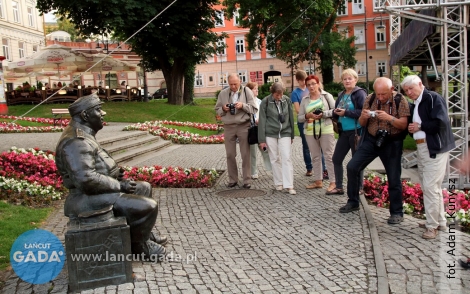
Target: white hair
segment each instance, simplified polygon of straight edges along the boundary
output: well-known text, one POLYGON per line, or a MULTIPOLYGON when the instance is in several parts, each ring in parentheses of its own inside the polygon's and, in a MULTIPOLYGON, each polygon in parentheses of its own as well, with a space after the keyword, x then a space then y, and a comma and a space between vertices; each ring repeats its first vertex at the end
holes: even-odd
POLYGON ((420 85, 418 84, 423 82, 422 81, 419 77, 420 76, 414 75, 407 75, 400 84, 402 88, 406 86, 416 85, 420 85))

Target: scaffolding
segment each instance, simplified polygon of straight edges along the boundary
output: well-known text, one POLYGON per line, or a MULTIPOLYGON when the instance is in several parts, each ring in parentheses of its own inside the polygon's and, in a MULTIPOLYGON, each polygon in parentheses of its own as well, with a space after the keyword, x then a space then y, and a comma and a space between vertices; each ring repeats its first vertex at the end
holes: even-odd
MULTIPOLYGON (((445 180, 447 184, 451 180, 455 182, 459 189, 470 188, 470 179, 469 174, 463 175, 451 164, 461 160, 462 156, 467 156, 468 152, 468 101, 470 93, 468 82, 468 49, 470 1, 442 0, 379 0, 380 4, 376 9, 390 15, 390 45, 397 41, 403 31, 402 25, 405 18, 433 24, 438 37, 425 38, 419 46, 407 53, 406 57, 400 59, 392 67, 392 80, 396 86, 400 83, 400 65, 405 65, 414 58, 427 51, 430 57, 430 63, 421 65, 433 65, 437 75, 436 63, 441 64, 442 74, 440 78, 442 82, 442 95, 447 103, 449 116, 456 141, 456 148, 451 151, 445 180), (435 16, 418 13, 422 10, 435 10, 435 16), (436 51, 436 45, 441 57, 435 59, 436 51)), ((417 164, 416 151, 403 157, 402 164, 406 169, 417 164)))

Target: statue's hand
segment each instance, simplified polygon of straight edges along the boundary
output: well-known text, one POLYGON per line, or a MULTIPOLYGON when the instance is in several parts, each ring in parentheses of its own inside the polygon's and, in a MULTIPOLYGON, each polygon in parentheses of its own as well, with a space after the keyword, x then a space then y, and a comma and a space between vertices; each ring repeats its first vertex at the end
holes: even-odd
POLYGON ((124 173, 125 171, 121 166, 119 169, 119 174, 117 178, 117 180, 121 182, 122 180, 123 182, 124 177, 124 173))
POLYGON ((125 180, 120 182, 121 192, 133 194, 135 192, 136 188, 136 182, 134 181, 129 180, 125 180))

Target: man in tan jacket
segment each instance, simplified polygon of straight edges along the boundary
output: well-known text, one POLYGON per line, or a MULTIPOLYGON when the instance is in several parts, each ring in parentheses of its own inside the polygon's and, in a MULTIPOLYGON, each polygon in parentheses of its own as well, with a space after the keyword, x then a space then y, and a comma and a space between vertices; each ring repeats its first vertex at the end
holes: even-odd
POLYGON ((224 123, 224 136, 229 180, 228 187, 232 188, 238 185, 238 169, 236 161, 236 150, 237 138, 239 143, 239 147, 242 159, 243 188, 250 189, 251 187, 250 146, 248 142, 248 131, 250 124, 250 120, 251 114, 256 112, 258 107, 254 99, 254 95, 250 88, 241 86, 240 80, 238 74, 232 72, 228 77, 229 88, 224 89, 219 93, 217 102, 215 108, 217 115, 219 115, 224 123))

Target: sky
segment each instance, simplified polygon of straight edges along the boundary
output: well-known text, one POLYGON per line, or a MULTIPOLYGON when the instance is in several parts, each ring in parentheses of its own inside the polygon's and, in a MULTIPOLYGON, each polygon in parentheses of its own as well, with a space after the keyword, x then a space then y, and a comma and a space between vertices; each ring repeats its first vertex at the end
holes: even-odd
POLYGON ((44 15, 45 17, 45 22, 56 22, 56 19, 53 13, 51 12, 49 13, 48 13, 44 15))

